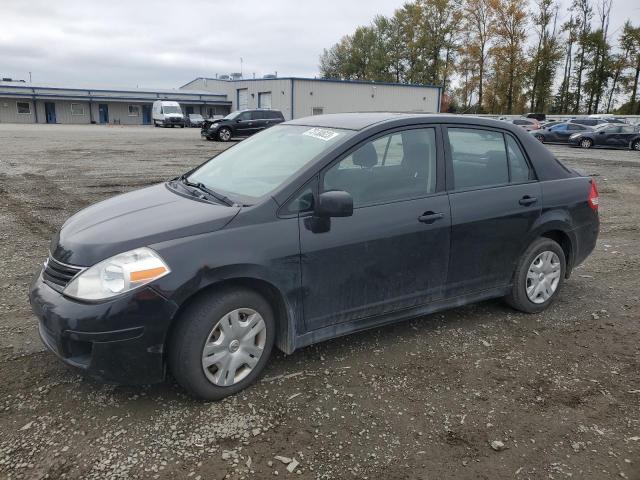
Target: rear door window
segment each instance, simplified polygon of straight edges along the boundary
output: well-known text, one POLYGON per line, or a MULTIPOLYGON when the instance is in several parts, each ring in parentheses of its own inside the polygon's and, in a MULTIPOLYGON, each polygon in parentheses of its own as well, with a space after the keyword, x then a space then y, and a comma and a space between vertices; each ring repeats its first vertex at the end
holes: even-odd
POLYGON ((507 155, 503 133, 487 130, 464 128, 447 128, 452 163, 455 189, 463 189, 477 187, 482 187, 505 184, 509 182, 507 155))

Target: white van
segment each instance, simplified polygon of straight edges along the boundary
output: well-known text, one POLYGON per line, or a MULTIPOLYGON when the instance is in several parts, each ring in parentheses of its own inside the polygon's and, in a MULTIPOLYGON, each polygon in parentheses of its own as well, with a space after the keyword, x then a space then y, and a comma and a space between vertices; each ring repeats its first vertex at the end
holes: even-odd
POLYGON ((158 100, 153 103, 152 118, 155 127, 164 126, 169 126, 173 127, 178 125, 182 128, 184 128, 185 123, 183 114, 180 106, 178 102, 172 101, 158 100))

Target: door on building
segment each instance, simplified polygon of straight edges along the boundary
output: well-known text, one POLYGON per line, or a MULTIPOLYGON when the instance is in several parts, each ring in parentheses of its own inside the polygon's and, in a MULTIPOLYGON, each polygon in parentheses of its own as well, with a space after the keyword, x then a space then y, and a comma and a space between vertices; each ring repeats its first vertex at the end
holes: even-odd
POLYGON ((248 89, 238 89, 237 92, 237 100, 238 110, 246 110, 248 107, 248 89))
POLYGON ((152 109, 151 105, 144 105, 142 106, 143 124, 147 125, 151 124, 152 113, 152 109))
POLYGON ((259 92, 258 95, 258 106, 259 108, 270 109, 272 108, 272 96, 271 92, 259 92))
POLYGON ((99 104, 99 123, 102 124, 108 124, 109 122, 108 105, 106 104, 99 104))
POLYGON ((56 118, 55 103, 53 102, 45 102, 45 109, 46 123, 56 123, 56 118))

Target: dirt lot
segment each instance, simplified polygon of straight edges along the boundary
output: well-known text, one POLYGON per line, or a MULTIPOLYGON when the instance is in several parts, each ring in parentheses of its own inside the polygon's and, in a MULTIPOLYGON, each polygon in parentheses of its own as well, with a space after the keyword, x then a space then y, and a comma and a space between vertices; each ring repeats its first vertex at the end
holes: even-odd
POLYGON ((134 127, 0 125, 0 440, 0 478, 186 478, 197 479, 294 477, 298 478, 441 479, 577 479, 640 478, 640 162, 637 151, 572 150, 565 146, 549 147, 564 161, 597 176, 601 195, 601 235, 596 251, 572 276, 554 307, 538 316, 515 313, 499 301, 491 301, 312 346, 287 357, 278 353, 271 361, 263 381, 232 399, 208 404, 192 401, 173 383, 135 388, 107 386, 85 380, 56 360, 41 345, 27 299, 28 283, 47 255, 49 239, 70 214, 98 200, 177 175, 213 155, 224 146, 200 140, 197 129, 161 129, 134 127), (276 455, 293 458, 300 464, 290 473, 276 455), (503 441, 504 450, 492 450, 492 441, 503 441))

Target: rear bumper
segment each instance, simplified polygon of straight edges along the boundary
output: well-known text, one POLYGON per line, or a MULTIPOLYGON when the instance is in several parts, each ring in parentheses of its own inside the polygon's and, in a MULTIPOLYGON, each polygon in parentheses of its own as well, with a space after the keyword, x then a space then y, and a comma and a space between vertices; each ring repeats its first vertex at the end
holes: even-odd
POLYGON ((44 283, 40 273, 32 284, 29 296, 32 308, 39 320, 39 332, 43 343, 65 363, 96 379, 110 383, 125 384, 155 383, 164 380, 164 341, 171 321, 177 309, 175 305, 149 287, 104 303, 83 303, 67 298, 44 283))

